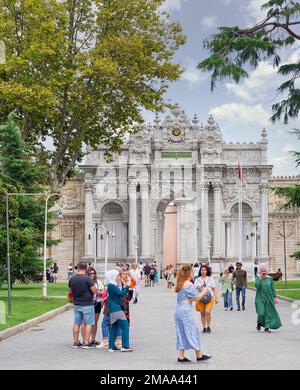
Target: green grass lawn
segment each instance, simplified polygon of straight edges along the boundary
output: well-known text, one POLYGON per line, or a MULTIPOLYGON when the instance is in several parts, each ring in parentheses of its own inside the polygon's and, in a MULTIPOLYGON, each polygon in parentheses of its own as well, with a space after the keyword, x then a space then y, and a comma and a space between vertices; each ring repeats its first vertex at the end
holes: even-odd
MULTIPOLYGON (((66 298, 68 290, 67 284, 59 283, 55 284, 48 284, 48 295, 50 299, 44 301, 40 300, 42 289, 40 284, 14 285, 12 292, 12 317, 10 318, 6 317, 6 325, 0 324, 0 331, 19 324, 60 307, 68 303, 66 298), (60 298, 51 298, 52 297, 62 297, 60 298)), ((7 307, 7 287, 0 287, 0 301, 4 301, 6 308, 6 313, 8 312, 7 307)))
MULTIPOLYGON (((300 280, 291 280, 289 281, 288 282, 288 289, 300 289, 300 280)), ((286 287, 284 280, 283 282, 279 281, 281 282, 274 282, 275 284, 276 289, 285 289, 286 287)), ((256 283, 252 282, 248 284, 250 287, 254 287, 256 283)))
POLYGON ((279 292, 278 290, 278 295, 281 296, 282 296, 296 300, 300 300, 300 290, 280 290, 279 292))

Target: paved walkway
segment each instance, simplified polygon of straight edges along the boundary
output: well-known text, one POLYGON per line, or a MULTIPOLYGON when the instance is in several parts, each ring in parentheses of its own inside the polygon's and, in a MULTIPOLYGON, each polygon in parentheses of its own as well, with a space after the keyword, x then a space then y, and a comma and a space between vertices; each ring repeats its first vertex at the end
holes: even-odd
MULTIPOLYGON (((248 303, 246 312, 224 312, 222 302, 214 309, 213 334, 202 336, 202 343, 204 352, 212 355, 213 359, 207 363, 196 363, 182 367, 176 363, 175 339, 175 330, 173 320, 173 314, 176 301, 175 294, 160 288, 142 288, 140 304, 131 306, 132 325, 131 330, 132 345, 137 349, 132 354, 110 353, 105 350, 71 350, 71 329, 73 316, 72 311, 65 313, 38 327, 0 343, 0 369, 101 369, 105 370, 112 369, 221 369, 300 369, 300 327, 292 324, 292 306, 287 303, 281 303, 278 308, 285 327, 269 335, 255 332, 256 316, 254 308, 254 292, 248 292, 248 303)), ((189 352, 187 356, 194 358, 193 353, 189 352)), ((195 318, 199 319, 195 312, 195 318)))

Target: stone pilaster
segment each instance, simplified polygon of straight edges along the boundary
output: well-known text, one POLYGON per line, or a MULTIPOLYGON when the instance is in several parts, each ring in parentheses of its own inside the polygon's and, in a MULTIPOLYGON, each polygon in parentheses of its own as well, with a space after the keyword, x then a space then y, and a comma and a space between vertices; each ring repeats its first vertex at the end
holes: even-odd
POLYGON ((85 186, 85 253, 84 257, 86 258, 90 258, 94 257, 93 242, 94 229, 93 216, 93 197, 94 187, 92 183, 86 181, 85 186))
POLYGON ((207 260, 209 256, 209 247, 208 249, 209 244, 208 240, 209 230, 209 215, 208 194, 209 188, 207 184, 202 184, 200 187, 201 193, 200 195, 202 200, 201 203, 201 249, 200 260, 207 261, 207 260))
POLYGON ((222 187, 220 183, 216 183, 214 186, 214 235, 213 248, 214 246, 213 257, 216 258, 220 258, 222 255, 222 214, 223 210, 222 199, 222 187))
POLYGON ((128 242, 129 240, 129 257, 133 259, 135 259, 136 253, 135 243, 135 238, 137 235, 137 195, 136 190, 137 184, 135 183, 130 183, 129 186, 129 191, 128 195, 129 199, 129 226, 128 231, 129 237, 128 242))
POLYGON ((142 209, 142 258, 150 260, 151 256, 151 241, 152 237, 151 230, 151 225, 150 210, 149 187, 148 182, 146 182, 141 184, 142 209))
POLYGON ((261 187, 261 239, 260 258, 263 259, 269 259, 268 246, 268 200, 269 188, 268 184, 262 184, 261 187))

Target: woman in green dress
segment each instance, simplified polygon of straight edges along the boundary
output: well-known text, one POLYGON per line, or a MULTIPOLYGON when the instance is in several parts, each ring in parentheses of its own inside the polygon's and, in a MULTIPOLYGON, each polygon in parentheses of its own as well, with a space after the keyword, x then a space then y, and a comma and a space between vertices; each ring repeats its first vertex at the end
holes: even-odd
POLYGON ((255 302, 256 306, 256 310, 258 317, 257 326, 257 330, 260 331, 262 327, 265 328, 265 333, 271 333, 270 329, 279 329, 282 325, 279 315, 276 309, 275 304, 279 303, 274 285, 273 279, 268 275, 268 268, 265 264, 259 267, 259 277, 257 277, 255 285, 256 289, 256 298, 255 302))

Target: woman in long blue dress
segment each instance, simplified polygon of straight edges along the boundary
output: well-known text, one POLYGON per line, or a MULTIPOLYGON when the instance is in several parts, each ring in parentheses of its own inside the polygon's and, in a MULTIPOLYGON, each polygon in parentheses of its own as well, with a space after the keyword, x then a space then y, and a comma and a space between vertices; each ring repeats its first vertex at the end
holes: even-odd
POLYGON ((209 356, 205 355, 201 352, 200 337, 200 331, 194 319, 194 311, 192 306, 192 302, 201 300, 209 290, 207 288, 199 294, 196 288, 191 281, 193 278, 192 266, 182 266, 178 273, 176 283, 177 301, 177 305, 174 318, 175 318, 177 339, 178 361, 180 363, 187 363, 191 361, 185 357, 185 350, 193 349, 196 354, 197 361, 205 361, 211 358, 209 356))

